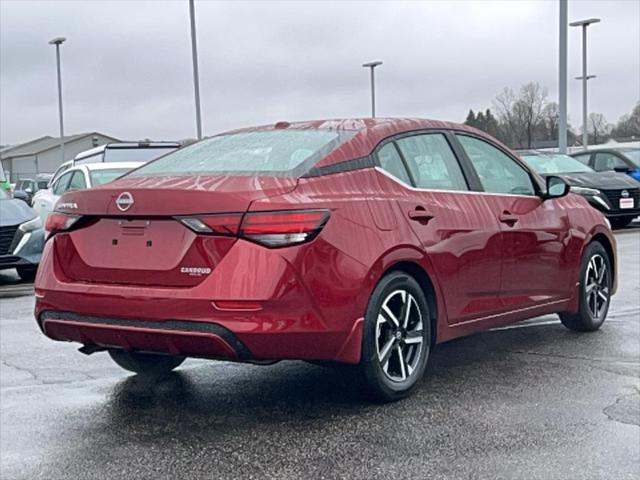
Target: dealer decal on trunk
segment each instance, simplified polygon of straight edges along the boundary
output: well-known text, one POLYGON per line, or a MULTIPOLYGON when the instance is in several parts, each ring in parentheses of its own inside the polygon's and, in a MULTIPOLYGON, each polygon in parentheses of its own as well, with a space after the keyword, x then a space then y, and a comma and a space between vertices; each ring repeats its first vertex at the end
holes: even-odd
POLYGON ((181 273, 187 274, 191 276, 198 276, 207 275, 211 273, 212 269, 208 267, 181 267, 180 270, 181 273))

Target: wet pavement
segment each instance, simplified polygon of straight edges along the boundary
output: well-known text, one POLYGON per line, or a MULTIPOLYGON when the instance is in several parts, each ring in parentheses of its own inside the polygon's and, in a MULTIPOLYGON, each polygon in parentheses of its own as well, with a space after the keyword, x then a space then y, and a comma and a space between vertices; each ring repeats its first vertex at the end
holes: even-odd
POLYGON ((0 427, 1 479, 21 479, 280 478, 625 479, 640 479, 640 231, 619 232, 620 288, 603 329, 588 335, 568 331, 551 315, 437 346, 426 378, 414 396, 402 402, 385 405, 369 404, 349 369, 329 369, 298 362, 285 362, 267 367, 189 360, 176 372, 163 380, 150 383, 117 368, 104 352, 87 357, 77 352, 75 345, 50 341, 40 334, 32 317, 33 300, 31 286, 17 282, 10 272, 0 273, 1 418, 0 427))

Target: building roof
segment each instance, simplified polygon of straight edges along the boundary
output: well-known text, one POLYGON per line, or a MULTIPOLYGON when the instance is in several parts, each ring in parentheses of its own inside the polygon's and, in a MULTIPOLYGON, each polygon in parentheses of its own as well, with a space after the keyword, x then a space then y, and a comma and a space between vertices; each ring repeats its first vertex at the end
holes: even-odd
MULTIPOLYGON (((5 159, 9 158, 36 155, 48 150, 59 147, 60 142, 58 137, 44 136, 34 140, 5 148, 0 151, 0 158, 5 159)), ((114 141, 119 141, 115 138, 98 132, 89 132, 67 136, 64 137, 64 143, 67 144, 89 136, 93 136, 97 135, 114 141)))

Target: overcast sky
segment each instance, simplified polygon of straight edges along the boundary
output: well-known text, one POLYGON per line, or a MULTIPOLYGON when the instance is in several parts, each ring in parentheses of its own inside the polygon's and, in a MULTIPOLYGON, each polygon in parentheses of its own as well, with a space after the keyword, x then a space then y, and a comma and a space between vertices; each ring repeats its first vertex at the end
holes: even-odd
MULTIPOLYGON (((385 61, 377 70, 378 116, 408 116, 463 121, 469 109, 490 108, 492 99, 505 86, 517 87, 531 80, 548 87, 550 99, 557 100, 558 26, 557 0, 521 1, 330 2, 210 1, 196 1, 204 133, 209 134, 236 127, 286 120, 367 116, 370 108, 368 73, 360 64, 373 59, 385 61)), ((188 0, 146 1, 50 1, 0 0, 0 145, 26 141, 42 135, 57 135, 58 127, 54 47, 46 43, 55 36, 68 37, 62 51, 65 132, 69 134, 95 130, 124 139, 178 139, 195 136, 188 0)), ((640 0, 569 0, 569 21, 598 16, 602 22, 589 28, 589 73, 598 75, 589 85, 590 110, 602 113, 613 123, 640 99, 640 0)), ((575 128, 579 126, 581 115, 581 83, 573 78, 581 73, 581 38, 579 29, 569 29, 569 117, 575 128)))

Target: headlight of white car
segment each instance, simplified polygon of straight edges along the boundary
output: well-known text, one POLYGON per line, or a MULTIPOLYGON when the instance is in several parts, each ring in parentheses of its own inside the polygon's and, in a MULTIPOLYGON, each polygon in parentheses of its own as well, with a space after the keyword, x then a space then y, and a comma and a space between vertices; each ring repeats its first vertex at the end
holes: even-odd
POLYGON ((573 194, 574 193, 581 195, 590 196, 597 196, 601 194, 601 191, 597 189, 584 187, 572 186, 571 185, 570 190, 573 194))
POLYGON ((19 226, 19 230, 20 230, 25 233, 34 231, 35 230, 42 228, 42 222, 40 218, 41 217, 36 217, 24 223, 23 223, 19 226))

